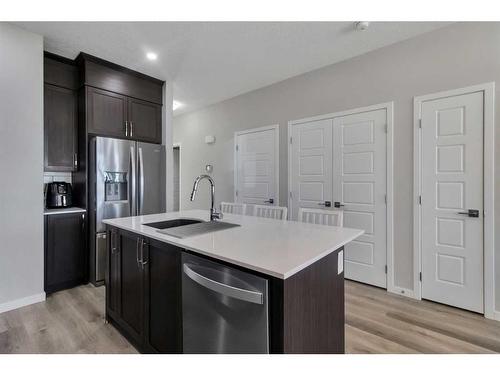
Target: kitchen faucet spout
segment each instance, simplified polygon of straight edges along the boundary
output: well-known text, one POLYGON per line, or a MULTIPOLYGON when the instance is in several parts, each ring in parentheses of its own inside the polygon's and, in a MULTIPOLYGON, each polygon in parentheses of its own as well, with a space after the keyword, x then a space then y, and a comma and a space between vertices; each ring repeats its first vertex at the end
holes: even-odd
POLYGON ((221 219, 223 218, 223 214, 216 211, 214 207, 215 193, 215 183, 213 179, 208 175, 199 175, 195 180, 191 194, 190 199, 192 202, 195 199, 198 188, 198 186, 201 180, 206 179, 209 181, 211 188, 211 198, 210 217, 210 221, 213 221, 217 219, 221 219))

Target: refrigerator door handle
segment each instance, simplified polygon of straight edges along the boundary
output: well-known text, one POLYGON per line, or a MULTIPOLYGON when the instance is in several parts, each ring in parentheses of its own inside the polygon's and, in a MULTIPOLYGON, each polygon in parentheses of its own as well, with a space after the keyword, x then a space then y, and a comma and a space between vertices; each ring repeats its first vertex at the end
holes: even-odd
POLYGON ((137 195, 136 194, 136 159, 135 150, 134 146, 130 146, 130 174, 129 178, 130 186, 129 191, 130 195, 129 198, 130 216, 136 216, 136 199, 137 195))
POLYGON ((143 154, 142 147, 138 147, 138 180, 139 178, 138 185, 138 214, 141 215, 143 214, 144 192, 144 173, 143 154))

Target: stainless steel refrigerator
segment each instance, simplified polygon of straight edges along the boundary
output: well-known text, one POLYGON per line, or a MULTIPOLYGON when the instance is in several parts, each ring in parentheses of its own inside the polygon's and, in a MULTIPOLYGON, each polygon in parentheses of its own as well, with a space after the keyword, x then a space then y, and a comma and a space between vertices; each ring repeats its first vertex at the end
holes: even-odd
POLYGON ((164 146, 160 145, 112 138, 96 137, 90 142, 90 184, 90 203, 94 208, 94 220, 90 222, 91 258, 91 281, 98 285, 104 281, 106 266, 106 248, 107 244, 104 219, 143 215, 165 212, 165 153, 164 146))

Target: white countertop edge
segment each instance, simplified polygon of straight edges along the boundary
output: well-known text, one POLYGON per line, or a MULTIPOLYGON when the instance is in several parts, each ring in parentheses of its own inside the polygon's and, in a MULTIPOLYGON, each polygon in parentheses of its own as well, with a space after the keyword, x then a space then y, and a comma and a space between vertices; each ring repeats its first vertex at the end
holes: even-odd
POLYGON ((64 208, 48 209, 44 209, 44 211, 43 215, 54 215, 61 214, 80 213, 85 213, 86 211, 85 209, 77 207, 71 207, 69 208, 64 208))
POLYGON ((312 258, 308 261, 293 269, 279 277, 283 279, 286 279, 295 274, 308 267, 314 263, 336 251, 343 247, 346 244, 357 238, 365 232, 361 231, 362 233, 354 235, 348 239, 339 243, 337 247, 326 250, 322 253, 317 255, 317 256, 312 258))
POLYGON ((146 234, 140 230, 124 225, 118 224, 114 222, 107 222, 114 219, 103 220, 104 224, 116 227, 124 230, 151 238, 158 241, 168 243, 187 250, 235 265, 281 279, 287 279, 321 259, 339 249, 364 233, 364 230, 358 230, 360 232, 339 243, 337 247, 326 250, 298 266, 284 273, 280 273, 236 260, 215 254, 179 243, 179 239, 175 237, 164 234, 161 234, 155 231, 154 236, 150 233, 146 234))

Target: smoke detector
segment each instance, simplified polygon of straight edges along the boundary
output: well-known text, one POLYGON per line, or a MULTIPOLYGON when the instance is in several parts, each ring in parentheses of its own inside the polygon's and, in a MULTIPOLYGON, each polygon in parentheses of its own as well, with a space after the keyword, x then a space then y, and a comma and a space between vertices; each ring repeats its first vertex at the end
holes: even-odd
POLYGON ((366 21, 357 21, 359 22, 355 22, 354 25, 355 30, 360 31, 364 31, 369 28, 370 22, 366 21))

